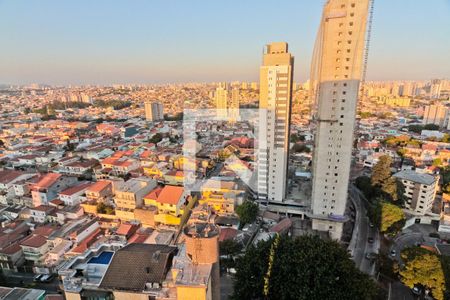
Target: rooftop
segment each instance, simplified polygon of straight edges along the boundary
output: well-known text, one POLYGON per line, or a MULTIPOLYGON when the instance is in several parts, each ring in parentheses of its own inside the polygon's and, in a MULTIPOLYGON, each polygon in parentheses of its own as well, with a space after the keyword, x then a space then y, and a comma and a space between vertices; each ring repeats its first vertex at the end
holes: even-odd
POLYGON ((426 185, 431 185, 432 183, 433 185, 436 180, 435 176, 429 174, 419 173, 416 172, 412 170, 405 170, 397 173, 393 175, 393 176, 403 180, 406 180, 426 185))
POLYGON ((177 252, 177 248, 171 246, 152 244, 146 244, 132 243, 117 251, 113 257, 108 269, 105 274, 99 288, 105 289, 143 291, 147 283, 161 283, 165 280, 167 272, 171 264, 173 255, 177 252))

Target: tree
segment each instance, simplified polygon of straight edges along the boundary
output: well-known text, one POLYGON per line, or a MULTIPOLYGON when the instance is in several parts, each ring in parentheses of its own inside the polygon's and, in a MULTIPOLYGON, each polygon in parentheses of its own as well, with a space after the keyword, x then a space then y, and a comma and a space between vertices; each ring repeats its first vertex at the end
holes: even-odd
POLYGON ((219 249, 220 255, 224 255, 231 256, 238 254, 242 249, 242 247, 239 243, 232 239, 228 239, 219 243, 219 249))
POLYGON ((116 212, 115 211, 113 207, 105 204, 106 203, 100 202, 97 205, 97 213, 101 214, 105 214, 112 215, 116 212))
POLYGON ((240 205, 236 208, 236 212, 238 215, 240 219, 241 223, 245 224, 248 223, 253 223, 256 219, 258 211, 258 206, 256 203, 246 200, 248 201, 244 201, 244 203, 240 205))
POLYGON ((387 155, 382 155, 379 159, 378 163, 374 166, 372 171, 371 182, 372 186, 381 186, 391 175, 390 167, 392 163, 392 161, 391 157, 387 155))
POLYGON ((435 160, 434 158, 432 165, 438 167, 440 167, 442 164, 442 159, 440 158, 436 158, 435 160))
POLYGON ((365 176, 361 176, 356 178, 355 183, 356 187, 363 192, 364 196, 368 199, 369 199, 372 197, 373 193, 373 189, 371 184, 371 180, 369 177, 365 176))
POLYGON ((234 289, 232 299, 349 299, 371 299, 376 293, 376 286, 369 276, 359 271, 349 257, 348 253, 336 241, 325 241, 316 236, 302 236, 296 239, 286 236, 278 236, 273 239, 260 242, 257 246, 251 245, 243 256, 237 259, 234 289))
POLYGON ((292 151, 296 153, 301 153, 306 152, 304 153, 309 153, 311 152, 310 148, 303 144, 296 144, 292 147, 292 151))
POLYGON ((421 132, 424 128, 422 125, 409 125, 408 127, 408 131, 409 131, 420 134, 421 132))
POLYGON ((404 194, 405 188, 402 182, 395 177, 391 176, 383 182, 382 187, 381 185, 381 190, 386 198, 393 203, 394 203, 399 206, 402 206, 404 202, 404 194))
POLYGON ((426 124, 424 127, 425 130, 439 130, 439 125, 433 124, 426 124))
POLYGON ((411 249, 407 249, 401 254, 406 263, 404 269, 400 271, 401 281, 408 287, 412 288, 416 285, 421 285, 430 289, 434 298, 440 300, 444 299, 445 281, 444 275, 441 263, 437 255, 424 249, 420 250, 417 250, 418 246, 411 249))
POLYGON ((149 142, 152 143, 156 144, 159 143, 162 139, 162 135, 161 133, 157 133, 155 134, 150 138, 149 142))
POLYGON ((386 233, 394 235, 404 226, 405 222, 405 215, 402 209, 395 205, 387 202, 381 202, 381 226, 380 230, 382 233, 386 233))
POLYGON ((449 300, 450 298, 450 257, 448 256, 441 256, 440 258, 445 280, 445 288, 444 299, 449 300))

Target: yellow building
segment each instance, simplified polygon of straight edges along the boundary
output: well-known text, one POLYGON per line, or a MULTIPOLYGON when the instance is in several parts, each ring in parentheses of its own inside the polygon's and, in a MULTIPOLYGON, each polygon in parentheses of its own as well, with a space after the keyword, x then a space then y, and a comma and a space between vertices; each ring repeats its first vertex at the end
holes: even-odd
POLYGON ((243 193, 243 190, 238 190, 235 182, 231 182, 209 179, 202 187, 202 197, 199 201, 199 204, 205 204, 212 208, 215 212, 220 213, 233 213, 238 201, 239 195, 243 193))
POLYGON ((405 107, 409 107, 410 105, 410 98, 388 98, 385 100, 385 104, 390 106, 405 107))
POLYGON ((157 211, 154 216, 154 220, 155 224, 160 224, 176 226, 180 225, 192 204, 194 199, 186 193, 183 187, 166 185, 164 188, 159 187, 150 192, 149 194, 144 197, 144 202, 146 207, 154 207, 157 211))

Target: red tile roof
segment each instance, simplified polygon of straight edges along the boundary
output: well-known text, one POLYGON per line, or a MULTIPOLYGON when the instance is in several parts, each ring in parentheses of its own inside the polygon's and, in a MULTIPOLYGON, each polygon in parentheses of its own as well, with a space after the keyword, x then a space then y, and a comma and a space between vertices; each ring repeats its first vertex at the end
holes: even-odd
POLYGON ((111 183, 110 181, 106 181, 102 180, 103 181, 98 181, 94 183, 94 184, 89 187, 88 187, 87 191, 92 192, 99 192, 101 191, 110 185, 111 185, 111 183))
POLYGON ((33 232, 33 234, 42 236, 47 237, 48 237, 59 228, 55 227, 57 226, 45 225, 44 226, 40 226, 36 228, 33 232))
POLYGON ((150 235, 146 233, 135 233, 128 241, 128 243, 144 243, 145 241, 150 235))
POLYGON ((71 187, 60 192, 60 195, 63 195, 70 196, 81 191, 86 189, 93 184, 89 182, 85 182, 75 186, 71 187))
POLYGON ((223 228, 220 230, 219 241, 220 242, 221 242, 225 240, 233 239, 237 234, 238 233, 237 229, 231 228, 223 228))
POLYGON ((39 205, 39 206, 32 208, 32 210, 43 211, 43 212, 47 212, 47 213, 52 211, 56 208, 48 205, 39 205))
POLYGON ((149 193, 145 196, 144 195, 144 199, 158 200, 157 199, 163 189, 163 187, 157 187, 154 189, 149 193))
POLYGON ((36 187, 41 188, 47 188, 54 184, 62 175, 61 174, 53 173, 48 173, 41 177, 39 181, 35 184, 36 187))
POLYGON ((14 180, 18 177, 26 173, 18 171, 12 170, 2 170, 4 171, 0 171, 0 183, 5 184, 6 184, 14 180))
POLYGON ((122 223, 117 230, 116 233, 118 235, 128 236, 135 233, 138 228, 138 226, 133 224, 126 223, 122 223))
POLYGON ((179 201, 184 191, 184 188, 179 186, 172 186, 168 185, 163 188, 158 197, 157 202, 166 204, 170 204, 174 205, 178 204, 179 201))
POLYGON ((20 243, 21 246, 24 246, 36 248, 42 247, 47 241, 47 238, 43 236, 39 235, 31 235, 21 242, 20 243))

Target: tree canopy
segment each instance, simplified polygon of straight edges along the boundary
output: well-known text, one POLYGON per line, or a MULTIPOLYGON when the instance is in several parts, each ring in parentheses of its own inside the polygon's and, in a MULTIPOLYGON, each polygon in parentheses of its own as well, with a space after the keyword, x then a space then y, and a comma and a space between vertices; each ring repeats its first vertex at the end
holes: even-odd
POLYGON ((286 236, 282 236, 250 246, 244 255, 237 259, 233 299, 371 299, 377 292, 376 286, 369 276, 362 273, 357 269, 346 251, 336 241, 325 241, 316 236, 304 236, 294 239, 286 236))
POLYGON ((410 288, 412 288, 416 285, 421 285, 430 289, 434 298, 440 300, 444 299, 445 281, 443 270, 438 256, 430 251, 417 247, 408 248, 403 251, 401 255, 406 262, 405 267, 400 273, 401 281, 410 288))
POLYGON ((255 221, 257 216, 258 210, 258 206, 256 203, 246 200, 248 201, 244 201, 244 203, 240 205, 236 208, 236 212, 240 219, 241 223, 251 223, 255 221))
POLYGON ((405 222, 405 215, 402 209, 399 207, 390 203, 382 202, 381 205, 381 226, 380 231, 383 233, 389 233, 396 234, 404 226, 405 222))
POLYGON ((391 175, 390 167, 392 163, 392 161, 391 157, 387 155, 382 155, 379 159, 378 163, 373 167, 371 179, 371 184, 374 186, 381 186, 391 175))

